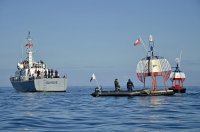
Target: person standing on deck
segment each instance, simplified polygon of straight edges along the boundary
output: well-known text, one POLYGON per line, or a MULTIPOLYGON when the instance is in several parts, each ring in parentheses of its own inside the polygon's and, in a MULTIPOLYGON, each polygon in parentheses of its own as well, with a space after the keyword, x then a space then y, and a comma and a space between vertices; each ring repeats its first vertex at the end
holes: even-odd
POLYGON ((118 80, 119 79, 115 79, 114 83, 115 87, 115 91, 120 91, 120 86, 118 80))
POLYGON ((133 82, 130 80, 132 79, 128 79, 127 85, 127 89, 128 91, 132 91, 134 87, 133 82))

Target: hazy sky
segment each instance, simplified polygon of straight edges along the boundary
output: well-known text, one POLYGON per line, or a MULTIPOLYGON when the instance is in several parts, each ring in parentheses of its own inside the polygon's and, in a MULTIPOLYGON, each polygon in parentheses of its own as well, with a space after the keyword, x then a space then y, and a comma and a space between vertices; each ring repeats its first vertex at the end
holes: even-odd
MULTIPOLYGON (((49 68, 57 69, 61 75, 67 74, 69 85, 88 86, 94 86, 95 82, 90 83, 89 79, 94 72, 100 85, 112 85, 115 78, 119 79, 121 85, 125 85, 129 78, 138 86, 142 86, 136 76, 136 66, 139 60, 147 55, 141 45, 134 48, 133 43, 140 35, 147 45, 149 33, 155 36, 155 53, 168 59, 171 65, 175 67, 175 59, 179 54, 181 50, 183 51, 181 65, 181 70, 185 72, 187 79, 184 85, 200 85, 200 1, 198 0, 116 0, 0 0, 0 86, 11 86, 9 79, 10 76, 13 76, 17 68, 17 64, 20 60, 22 55, 21 48, 26 42, 27 33, 31 30, 34 46, 34 59, 37 61, 42 60, 47 64, 49 68)), ((167 85, 171 85, 170 80, 167 85)), ((24 53, 24 59, 26 54, 24 53)))

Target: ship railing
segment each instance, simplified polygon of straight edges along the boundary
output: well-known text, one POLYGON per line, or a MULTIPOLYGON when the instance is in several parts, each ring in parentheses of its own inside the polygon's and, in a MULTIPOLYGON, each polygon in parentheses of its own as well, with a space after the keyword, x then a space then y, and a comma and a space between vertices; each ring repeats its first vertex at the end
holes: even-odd
POLYGON ((19 78, 17 77, 10 77, 10 80, 13 81, 19 81, 19 78))
POLYGON ((33 76, 29 77, 29 80, 36 79, 41 79, 48 78, 46 79, 59 78, 67 78, 67 76, 66 75, 62 76, 58 76, 60 75, 56 76, 54 75, 46 76, 42 74, 41 75, 34 77, 36 76, 33 76))
POLYGON ((20 76, 18 77, 12 77, 10 78, 12 82, 13 81, 25 81, 30 79, 28 77, 24 77, 20 76))

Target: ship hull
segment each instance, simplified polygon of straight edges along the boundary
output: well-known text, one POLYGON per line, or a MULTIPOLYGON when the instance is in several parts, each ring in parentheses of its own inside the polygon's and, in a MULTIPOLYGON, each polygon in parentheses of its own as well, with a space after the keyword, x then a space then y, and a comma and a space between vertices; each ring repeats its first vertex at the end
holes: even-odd
POLYGON ((48 78, 38 79, 22 81, 18 81, 14 80, 11 78, 10 80, 12 84, 12 86, 17 90, 15 91, 26 92, 65 92, 67 88, 67 79, 65 78, 48 78))

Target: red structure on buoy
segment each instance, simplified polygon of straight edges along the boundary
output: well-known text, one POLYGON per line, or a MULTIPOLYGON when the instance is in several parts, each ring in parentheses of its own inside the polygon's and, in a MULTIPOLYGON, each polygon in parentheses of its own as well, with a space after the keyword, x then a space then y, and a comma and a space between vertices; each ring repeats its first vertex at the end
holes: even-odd
POLYGON ((185 93, 186 91, 186 89, 183 85, 183 81, 184 83, 186 76, 185 78, 185 73, 183 72, 179 69, 180 67, 180 58, 176 58, 176 62, 177 64, 174 71, 173 72, 172 71, 170 75, 170 79, 172 82, 172 87, 169 88, 169 90, 174 90, 175 93, 185 93))

